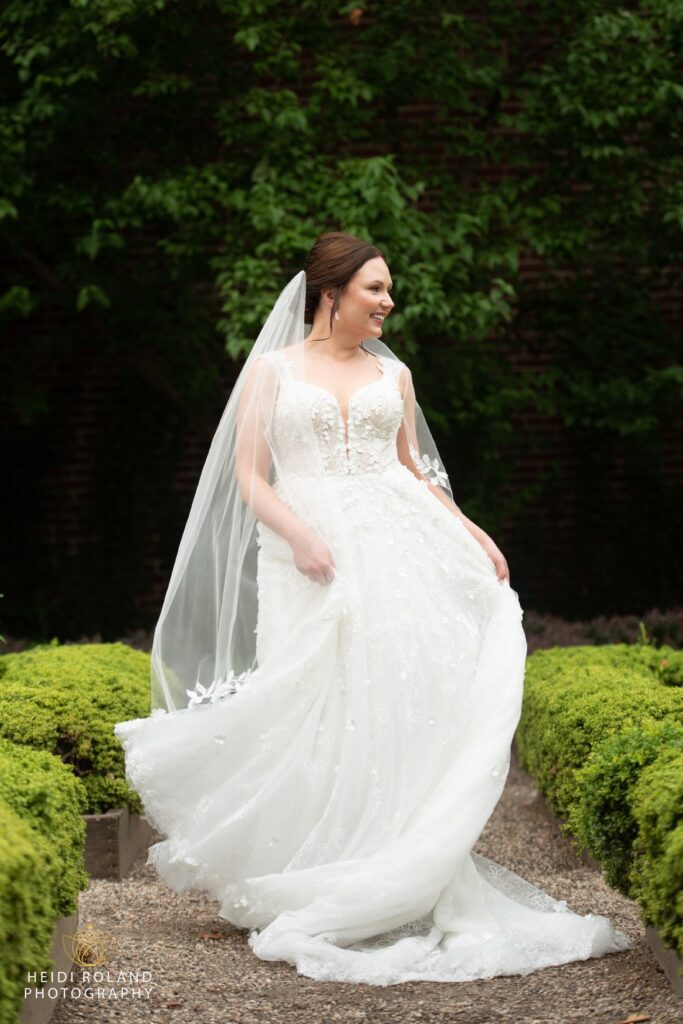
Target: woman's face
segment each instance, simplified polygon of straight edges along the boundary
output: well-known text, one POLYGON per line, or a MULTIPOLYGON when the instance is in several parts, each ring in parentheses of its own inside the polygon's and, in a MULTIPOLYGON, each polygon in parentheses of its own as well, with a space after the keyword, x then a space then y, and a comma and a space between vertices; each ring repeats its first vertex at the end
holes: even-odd
POLYGON ((382 333, 384 319, 390 312, 394 305, 390 292, 393 285, 387 264, 380 256, 369 260, 360 268, 349 282, 345 291, 340 298, 339 309, 339 321, 333 321, 335 327, 341 328, 343 332, 358 335, 361 339, 374 336, 379 337, 382 333))

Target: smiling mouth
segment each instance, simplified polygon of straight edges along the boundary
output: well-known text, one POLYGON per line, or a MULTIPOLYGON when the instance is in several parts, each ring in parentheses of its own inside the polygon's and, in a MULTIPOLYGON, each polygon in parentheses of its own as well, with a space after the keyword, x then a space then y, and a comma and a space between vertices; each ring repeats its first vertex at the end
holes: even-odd
POLYGON ((379 323, 383 323, 384 320, 386 316, 386 314, 371 314, 370 317, 372 319, 379 323))

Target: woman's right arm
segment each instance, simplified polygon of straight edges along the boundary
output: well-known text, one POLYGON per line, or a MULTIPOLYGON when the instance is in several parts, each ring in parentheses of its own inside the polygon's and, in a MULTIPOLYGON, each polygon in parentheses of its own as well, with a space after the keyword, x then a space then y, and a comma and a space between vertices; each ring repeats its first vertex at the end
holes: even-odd
POLYGON ((245 383, 238 406, 235 469, 242 499, 250 507, 256 518, 287 541, 292 549, 296 566, 302 573, 316 582, 329 583, 334 577, 332 556, 323 540, 282 501, 267 480, 273 456, 265 433, 274 405, 278 384, 274 370, 260 357, 254 363, 245 383))
POLYGON ((453 500, 424 476, 415 465, 412 457, 411 450, 419 451, 416 427, 416 399, 411 371, 404 364, 399 375, 399 381, 404 402, 404 417, 397 436, 397 447, 399 460, 422 482, 426 484, 429 490, 466 528, 484 550, 493 563, 499 580, 506 578, 510 582, 509 570, 505 557, 493 540, 485 531, 465 515, 453 500))

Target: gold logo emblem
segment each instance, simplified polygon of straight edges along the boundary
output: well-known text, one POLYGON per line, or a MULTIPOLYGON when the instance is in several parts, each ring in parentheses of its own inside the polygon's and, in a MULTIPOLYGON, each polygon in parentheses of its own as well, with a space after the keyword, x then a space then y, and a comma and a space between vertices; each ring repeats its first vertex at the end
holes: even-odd
POLYGON ((65 953, 79 966, 93 968, 102 965, 106 960, 110 952, 110 947, 112 943, 112 936, 96 930, 92 925, 88 924, 83 929, 79 929, 75 935, 63 935, 62 940, 65 953))

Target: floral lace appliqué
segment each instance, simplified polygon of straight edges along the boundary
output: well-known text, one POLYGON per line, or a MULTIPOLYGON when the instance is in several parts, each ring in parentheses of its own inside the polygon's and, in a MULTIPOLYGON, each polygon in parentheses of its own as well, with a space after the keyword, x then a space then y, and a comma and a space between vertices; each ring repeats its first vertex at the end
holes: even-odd
POLYGON ((187 707, 192 708, 204 704, 214 704, 226 697, 236 693, 244 686, 249 673, 243 672, 238 675, 232 669, 222 678, 215 679, 207 688, 197 680, 194 690, 186 690, 186 694, 190 698, 187 707))
POLYGON ((416 467, 429 481, 438 486, 443 485, 448 485, 448 476, 437 458, 430 459, 427 454, 420 454, 411 443, 409 447, 411 457, 416 467))

